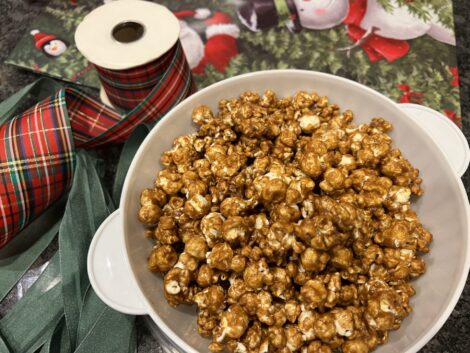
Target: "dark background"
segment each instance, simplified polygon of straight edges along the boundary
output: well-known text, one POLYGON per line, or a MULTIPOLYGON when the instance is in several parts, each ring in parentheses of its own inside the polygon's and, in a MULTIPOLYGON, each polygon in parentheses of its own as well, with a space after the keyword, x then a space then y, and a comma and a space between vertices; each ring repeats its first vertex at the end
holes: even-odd
MULTIPOLYGON (((35 74, 16 69, 3 63, 20 38, 26 33, 29 24, 41 11, 47 5, 57 0, 0 0, 0 102, 25 85, 36 79, 35 74)), ((420 352, 424 353, 466 353, 470 351, 470 281, 468 280, 461 298, 449 319, 438 333, 420 352)), ((456 26, 458 64, 460 72, 462 115, 463 126, 466 137, 470 139, 470 6, 470 1, 460 0, 453 0, 456 26)), ((141 320, 137 320, 139 348, 139 353, 161 352, 141 320)), ((470 190, 470 172, 467 172, 463 179, 467 192, 470 190)))

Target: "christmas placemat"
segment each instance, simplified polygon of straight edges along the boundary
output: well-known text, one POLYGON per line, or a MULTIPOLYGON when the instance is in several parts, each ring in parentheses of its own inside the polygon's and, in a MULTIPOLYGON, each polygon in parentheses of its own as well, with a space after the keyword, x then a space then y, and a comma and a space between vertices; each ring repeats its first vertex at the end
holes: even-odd
MULTIPOLYGON (((379 91, 397 102, 422 104, 442 112, 460 126, 461 121, 459 87, 451 0, 213 0, 157 1, 169 7, 180 20, 182 30, 180 39, 199 88, 238 74, 261 70, 293 68, 324 71, 352 79, 379 91)), ((104 2, 97 0, 70 0, 44 10, 47 15, 39 18, 13 51, 7 62, 52 76, 92 87, 99 87, 99 82, 94 71, 77 50, 73 41, 73 32, 85 14, 104 2)))
POLYGON ((20 40, 6 61, 6 63, 30 70, 49 76, 71 82, 91 87, 99 87, 99 79, 93 67, 81 54, 78 50, 74 42, 74 35, 75 29, 85 14, 89 12, 89 8, 82 6, 62 9, 58 9, 50 7, 45 8, 46 14, 39 16, 36 20, 31 23, 29 30, 20 40))

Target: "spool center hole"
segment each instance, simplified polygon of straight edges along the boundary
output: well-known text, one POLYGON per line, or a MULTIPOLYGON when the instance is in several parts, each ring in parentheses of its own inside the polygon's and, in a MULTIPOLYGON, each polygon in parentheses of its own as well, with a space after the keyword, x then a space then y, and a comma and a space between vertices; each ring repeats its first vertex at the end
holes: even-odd
POLYGON ((128 22, 124 22, 117 25, 113 28, 112 35, 115 40, 122 43, 130 43, 139 40, 143 36, 144 32, 144 26, 136 22, 130 21, 128 22))

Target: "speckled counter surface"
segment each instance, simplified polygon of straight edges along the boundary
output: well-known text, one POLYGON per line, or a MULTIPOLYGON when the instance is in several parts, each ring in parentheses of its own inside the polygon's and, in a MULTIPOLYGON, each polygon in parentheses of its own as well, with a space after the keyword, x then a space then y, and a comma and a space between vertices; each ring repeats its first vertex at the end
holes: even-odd
MULTIPOLYGON (((27 31, 27 25, 42 9, 45 5, 57 0, 0 0, 0 59, 0 101, 4 99, 25 85, 31 82, 36 78, 34 74, 18 70, 3 63, 6 58, 15 45, 17 41, 27 31)), ((424 353, 465 353, 470 352, 470 281, 467 281, 464 291, 457 305, 449 319, 438 333, 420 352, 424 353)), ((454 0, 455 21, 456 25, 458 59, 461 78, 461 97, 464 132, 468 140, 470 136, 470 25, 470 1, 462 0, 454 0)), ((152 353, 161 352, 141 319, 137 318, 139 353, 152 353)), ((470 171, 463 178, 468 193, 470 189, 470 171)))

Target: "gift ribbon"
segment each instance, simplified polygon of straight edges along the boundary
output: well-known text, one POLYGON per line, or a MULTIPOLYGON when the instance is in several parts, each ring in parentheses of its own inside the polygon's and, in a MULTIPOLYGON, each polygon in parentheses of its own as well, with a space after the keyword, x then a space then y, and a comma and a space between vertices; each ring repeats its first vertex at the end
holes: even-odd
POLYGON ((71 185, 75 169, 77 148, 92 148, 124 142, 138 124, 153 124, 166 114, 169 110, 196 90, 194 83, 179 40, 168 52, 155 61, 137 68, 121 71, 97 69, 109 98, 119 106, 132 109, 123 116, 77 89, 67 88, 57 90, 57 84, 50 80, 44 79, 22 90, 1 105, 0 113, 0 248, 4 247, 19 232, 67 191, 71 185), (43 100, 17 117, 11 118, 16 106, 30 94, 42 95, 43 100))
MULTIPOLYGON (((172 65, 172 60, 181 60, 185 57, 180 54, 182 48, 176 45, 159 58, 147 64, 124 70, 113 70, 94 65, 100 79, 102 85, 111 103, 123 109, 133 109, 138 105, 146 98, 167 72, 172 65), (178 55, 175 54, 178 50, 178 55)), ((167 73, 175 77, 169 77, 166 82, 175 82, 178 78, 179 72, 171 71, 167 73)))

